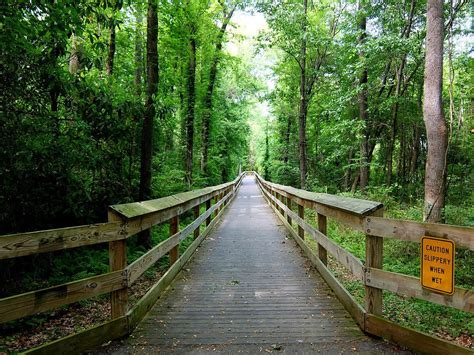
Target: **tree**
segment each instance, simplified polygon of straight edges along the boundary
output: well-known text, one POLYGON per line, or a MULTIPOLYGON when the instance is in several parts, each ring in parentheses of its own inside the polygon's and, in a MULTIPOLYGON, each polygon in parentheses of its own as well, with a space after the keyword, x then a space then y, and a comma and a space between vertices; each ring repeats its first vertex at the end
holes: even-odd
MULTIPOLYGON (((359 106, 359 118, 361 122, 362 130, 361 134, 362 136, 360 146, 360 189, 363 194, 368 183, 368 175, 369 171, 368 158, 368 102, 367 93, 368 73, 366 65, 364 63, 359 82, 360 87, 358 96, 359 106)), ((367 17, 365 11, 366 2, 362 0, 359 0, 359 12, 360 20, 359 27, 360 31, 359 40, 359 45, 364 45, 366 34, 367 17)), ((361 48, 359 55, 363 63, 364 60, 364 52, 361 48)))
MULTIPOLYGON (((148 0, 147 25, 147 42, 146 46, 147 50, 146 60, 147 74, 147 84, 145 110, 145 116, 143 122, 141 140, 141 160, 140 181, 139 198, 141 201, 151 199, 152 195, 151 186, 152 170, 153 148, 153 134, 155 114, 156 114, 154 97, 157 91, 159 77, 158 64, 158 52, 157 48, 158 42, 158 20, 156 0, 148 0)), ((147 248, 152 247, 150 231, 149 229, 140 233, 139 239, 139 243, 147 248)))
POLYGON ((212 99, 216 81, 219 60, 224 40, 224 36, 228 25, 236 8, 234 5, 229 12, 226 6, 222 2, 224 18, 215 42, 215 48, 211 63, 209 74, 209 79, 206 92, 205 92, 203 102, 202 127, 202 142, 201 165, 201 171, 204 176, 208 175, 208 156, 210 141, 210 131, 212 108, 212 99))
POLYGON ((302 35, 299 61, 300 69, 300 89, 299 120, 299 149, 300 171, 300 185, 303 190, 306 184, 307 166, 307 159, 306 152, 307 148, 306 135, 306 125, 308 105, 308 91, 306 86, 307 82, 306 73, 307 29, 307 10, 308 12, 307 0, 303 0, 303 13, 301 25, 301 29, 302 35))
POLYGON ((444 24, 443 7, 443 0, 427 0, 427 7, 426 38, 426 49, 424 83, 423 114, 427 135, 427 142, 428 146, 425 173, 425 196, 423 217, 425 221, 434 222, 440 222, 442 219, 442 212, 445 202, 445 182, 447 163, 447 140, 448 136, 446 124, 443 111, 442 94, 443 59, 444 24))
POLYGON ((185 164, 185 178, 189 188, 191 187, 193 179, 192 175, 193 173, 193 163, 194 141, 194 131, 195 109, 195 101, 196 95, 195 88, 196 66, 196 37, 197 33, 196 24, 190 13, 189 15, 190 19, 188 25, 189 29, 188 48, 187 86, 187 101, 185 109, 186 110, 185 117, 186 141, 185 164))

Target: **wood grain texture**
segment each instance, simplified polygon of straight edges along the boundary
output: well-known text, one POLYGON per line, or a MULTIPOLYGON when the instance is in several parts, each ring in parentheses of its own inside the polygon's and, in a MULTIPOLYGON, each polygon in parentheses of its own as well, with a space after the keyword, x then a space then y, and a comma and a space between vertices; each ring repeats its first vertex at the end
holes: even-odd
MULTIPOLYGON (((127 259, 126 240, 110 241, 109 244, 109 264, 111 272, 118 271, 123 271, 127 265, 127 259)), ((123 288, 112 292, 110 296, 111 312, 112 319, 118 318, 123 316, 126 314, 128 307, 128 292, 127 288, 128 284, 126 283, 123 288)), ((119 221, 122 218, 109 210, 108 215, 109 222, 119 221)))
MULTIPOLYGON (((319 232, 327 236, 327 217, 323 215, 318 213, 317 215, 318 227, 319 232)), ((327 249, 325 249, 322 245, 318 243, 318 256, 321 261, 324 265, 327 265, 327 249)))
MULTIPOLYGON (((302 239, 304 239, 305 234, 304 231, 305 231, 303 227, 298 222, 298 236, 302 239)), ((298 217, 302 220, 304 220, 304 206, 300 205, 298 205, 298 217)), ((275 201, 275 205, 278 206, 277 201, 275 201)), ((278 211, 280 207, 277 207, 277 209, 278 211)))
POLYGON ((0 299, 0 322, 6 322, 44 311, 56 308, 63 305, 68 304, 106 293, 121 289, 126 285, 126 279, 122 271, 113 272, 84 279, 40 290, 0 299))
MULTIPOLYGON (((383 238, 367 234, 366 233, 365 244, 365 258, 366 256, 365 264, 366 268, 372 268, 383 269, 383 238)), ((378 315, 382 315, 383 301, 383 291, 380 289, 372 287, 366 284, 365 289, 365 308, 368 313, 378 315)), ((375 212, 379 216, 383 216, 383 209, 380 209, 375 212)))
POLYGON ((280 205, 286 213, 290 215, 294 222, 300 227, 318 243, 324 247, 330 253, 342 264, 350 270, 358 279, 363 280, 364 276, 364 266, 360 260, 320 232, 312 227, 312 226, 302 219, 295 213, 275 199, 271 194, 264 190, 262 190, 265 196, 272 202, 280 203, 280 205))
MULTIPOLYGON (((199 217, 200 213, 200 205, 198 205, 193 208, 193 216, 195 220, 199 217)), ((200 224, 198 225, 194 231, 193 235, 195 239, 199 237, 200 231, 200 224)))
POLYGON ((425 300, 442 305, 459 309, 467 312, 474 313, 474 291, 458 287, 455 287, 455 291, 453 295, 449 295, 439 294, 428 290, 421 287, 419 278, 398 273, 390 272, 378 269, 368 268, 366 274, 365 284, 374 287, 390 291, 401 295, 425 300))
POLYGON ((368 215, 384 206, 381 203, 372 201, 358 199, 339 196, 323 193, 316 193, 290 187, 269 182, 263 179, 260 175, 256 174, 257 177, 260 181, 271 189, 277 191, 285 196, 291 195, 291 196, 326 206, 353 214, 363 216, 368 215))
MULTIPOLYGON (((287 196, 286 199, 286 205, 289 210, 293 209, 292 208, 292 202, 291 197, 287 196)), ((287 221, 290 226, 292 224, 292 220, 289 214, 287 213, 286 212, 287 221)))
POLYGON ((44 355, 57 354, 77 354, 108 342, 109 341, 123 336, 128 334, 128 324, 127 317, 124 316, 99 325, 51 342, 47 343, 43 345, 26 351, 24 354, 44 355))
MULTIPOLYGON (((169 231, 170 237, 178 233, 179 229, 179 219, 180 221, 179 215, 178 215, 171 218, 169 231)), ((179 239, 178 242, 175 246, 170 249, 169 254, 170 260, 170 264, 174 264, 177 260, 179 257, 179 239)))
POLYGON ((40 231, 2 236, 0 238, 0 260, 11 258, 61 250, 102 243, 126 238, 128 235, 126 228, 121 222, 114 222, 112 223, 104 223, 40 231))
MULTIPOLYGON (((153 306, 175 277, 182 268, 189 260, 193 254, 202 242, 213 229, 215 225, 219 222, 220 218, 224 212, 224 210, 222 210, 218 217, 212 220, 212 221, 200 235, 186 250, 183 254, 168 270, 160 279, 137 303, 129 312, 128 316, 130 320, 130 329, 134 329, 153 306)), ((207 210, 206 213, 200 216, 202 220, 206 219, 206 216, 211 215, 220 205, 214 205, 211 209, 207 210)), ((227 196, 226 200, 229 201, 233 198, 234 194, 232 193, 227 196)), ((221 201, 222 204, 225 201, 221 201)))
MULTIPOLYGON (((220 219, 215 219, 191 245, 186 251, 151 290, 128 312, 126 316, 120 317, 113 320, 97 326, 29 350, 25 353, 42 354, 66 354, 77 353, 92 349, 111 340, 125 336, 133 329, 148 311, 147 307, 151 307, 164 289, 167 287, 177 273, 189 259, 202 241, 209 233, 220 219)), ((121 273, 121 282, 122 286, 126 282, 126 278, 121 273)), ((179 233, 175 237, 179 239, 179 233)), ((230 196, 228 201, 234 196, 230 196)))
MULTIPOLYGON (((258 350, 257 344, 283 344, 284 348, 292 343, 300 349, 306 346, 344 350, 346 344, 367 350, 387 350, 387 345, 379 340, 373 340, 363 334, 329 288, 316 273, 311 270, 308 263, 285 233, 272 211, 266 206, 250 177, 243 185, 235 202, 229 205, 227 215, 207 239, 203 242, 192 261, 181 272, 164 293, 161 287, 159 300, 131 336, 123 344, 117 343, 111 352, 127 352, 139 347, 146 353, 180 351, 181 347, 201 347, 210 344, 226 349, 230 345, 239 345, 239 351, 258 350)), ((153 303, 149 301, 147 306, 137 312, 144 313, 153 303)))
POLYGON ((474 251, 474 227, 469 227, 441 224, 415 222, 406 220, 397 220, 371 216, 364 219, 364 231, 369 234, 388 238, 392 238, 407 241, 420 243, 422 237, 427 235, 437 237, 449 239, 455 242, 456 247, 463 247, 474 251))
POLYGON ((405 346, 418 352, 425 354, 437 354, 441 355, 450 354, 472 354, 471 350, 457 345, 418 331, 400 326, 394 323, 374 315, 368 314, 366 317, 366 331, 371 334, 376 335, 405 346))
POLYGON ((177 215, 180 215, 198 205, 207 201, 211 198, 216 198, 228 188, 238 186, 244 175, 243 173, 233 181, 228 183, 206 188, 200 190, 196 190, 170 196, 159 199, 120 205, 109 206, 109 210, 121 216, 123 220, 127 222, 128 232, 129 235, 135 234, 141 231, 168 220, 177 215))
POLYGON ((339 300, 357 323, 361 329, 365 329, 365 311, 339 281, 335 278, 327 267, 314 253, 305 242, 300 239, 292 227, 284 219, 283 215, 277 213, 278 217, 282 220, 284 224, 294 239, 302 249, 306 255, 311 261, 325 281, 329 285, 336 295, 339 300))

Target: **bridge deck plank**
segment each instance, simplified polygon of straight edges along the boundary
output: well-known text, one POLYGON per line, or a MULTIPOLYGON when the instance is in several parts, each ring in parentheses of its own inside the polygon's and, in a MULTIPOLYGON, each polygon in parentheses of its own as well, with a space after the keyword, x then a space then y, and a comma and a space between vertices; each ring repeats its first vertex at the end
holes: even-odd
POLYGON ((399 353, 399 349, 388 343, 365 336, 320 276, 315 272, 294 241, 288 238, 283 226, 265 202, 252 177, 246 177, 236 199, 229 207, 223 220, 202 244, 192 259, 130 337, 119 342, 115 342, 107 349, 116 353, 151 353, 156 351, 193 352, 221 351, 229 354, 235 351, 251 353, 279 348, 289 352, 351 352, 355 351, 399 353))

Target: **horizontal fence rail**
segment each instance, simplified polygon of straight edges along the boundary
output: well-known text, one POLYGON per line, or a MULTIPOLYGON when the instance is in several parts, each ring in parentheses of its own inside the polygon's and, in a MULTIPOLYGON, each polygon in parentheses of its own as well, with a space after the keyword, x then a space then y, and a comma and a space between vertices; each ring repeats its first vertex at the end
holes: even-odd
POLYGON ((92 348, 105 342, 131 333, 215 225, 224 209, 234 197, 246 173, 241 173, 235 180, 228 183, 193 191, 186 192, 154 200, 109 206, 109 222, 98 224, 0 236, 0 259, 7 259, 104 243, 109 243, 110 272, 64 284, 0 299, 0 324, 103 294, 111 293, 111 308, 112 320, 81 332, 54 341, 28 351, 32 353, 75 353, 92 348), (140 232, 163 222, 170 222, 170 236, 128 265, 126 255, 126 239, 140 232), (155 264, 159 259, 170 254, 170 268, 150 290, 130 309, 128 301, 128 289, 144 272, 155 264), (193 211, 194 221, 179 231, 179 216, 188 211, 193 211), (195 236, 192 243, 180 257, 178 250, 180 242, 191 235, 195 236), (205 223, 206 228, 201 233, 200 226, 205 223), (205 207, 205 212, 200 213, 200 206, 205 207))
POLYGON ((403 241, 420 243, 423 236, 432 236, 454 241, 457 247, 463 247, 474 251, 474 228, 458 226, 389 219, 383 217, 383 207, 382 203, 324 194, 314 193, 266 181, 259 174, 255 173, 256 180, 265 198, 300 246, 332 289, 363 331, 373 335, 382 337, 421 352, 432 353, 471 353, 468 349, 429 335, 403 327, 383 318, 382 313, 383 298, 382 291, 387 290, 403 296, 412 297, 474 313, 474 291, 455 286, 453 295, 449 295, 432 292, 422 287, 419 278, 383 270, 383 238, 397 239, 403 241), (365 264, 354 255, 327 237, 327 217, 364 234, 366 247, 365 264), (327 266, 327 252, 331 255, 365 285, 365 305, 361 306, 335 277, 327 266), (317 229, 307 222, 304 217, 304 208, 313 209, 317 214, 317 229), (317 256, 304 240, 308 236, 317 243, 317 256), (295 205, 298 212, 294 212, 295 205))

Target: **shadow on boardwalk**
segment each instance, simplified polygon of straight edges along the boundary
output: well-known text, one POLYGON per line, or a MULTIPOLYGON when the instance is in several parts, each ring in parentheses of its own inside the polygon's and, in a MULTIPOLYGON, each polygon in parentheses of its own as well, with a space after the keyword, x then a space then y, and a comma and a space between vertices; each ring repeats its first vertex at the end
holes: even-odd
POLYGON ((366 336, 358 327, 323 280, 311 267, 307 259, 302 256, 296 243, 287 237, 283 227, 266 203, 252 177, 246 177, 235 200, 228 208, 222 221, 202 244, 190 262, 130 337, 113 343, 98 352, 131 353, 179 352, 206 353, 212 352, 233 353, 279 352, 284 353, 400 353, 399 349, 394 345, 366 336))

